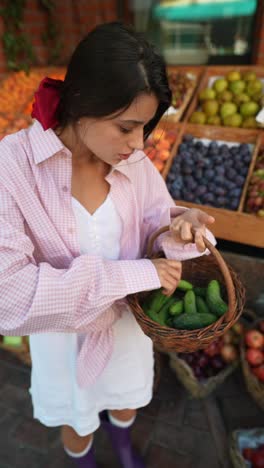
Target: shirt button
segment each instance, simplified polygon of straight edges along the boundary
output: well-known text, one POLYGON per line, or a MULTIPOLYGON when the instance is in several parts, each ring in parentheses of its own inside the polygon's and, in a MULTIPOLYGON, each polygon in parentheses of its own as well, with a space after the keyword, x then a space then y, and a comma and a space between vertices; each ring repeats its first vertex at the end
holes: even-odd
POLYGON ((68 187, 67 186, 63 186, 62 188, 63 192, 68 192, 68 187))
POLYGON ((73 234, 75 232, 74 228, 69 228, 68 231, 68 233, 73 234))

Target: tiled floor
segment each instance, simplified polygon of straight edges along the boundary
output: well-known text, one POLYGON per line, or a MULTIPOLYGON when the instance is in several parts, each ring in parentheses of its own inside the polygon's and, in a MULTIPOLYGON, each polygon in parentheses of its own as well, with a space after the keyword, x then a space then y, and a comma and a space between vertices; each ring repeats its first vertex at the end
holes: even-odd
MULTIPOLYGON (((162 356, 162 365, 161 380, 151 404, 140 411, 133 429, 133 440, 135 445, 145 458, 147 468, 226 468, 230 467, 228 447, 228 436, 234 428, 264 426, 264 415, 246 391, 240 370, 236 371, 214 394, 204 400, 193 400, 185 391, 168 365, 167 356, 162 356)), ((30 397, 28 391, 30 379, 30 370, 4 351, 0 351, 0 468, 70 468, 74 466, 62 450, 58 428, 46 428, 33 418, 30 397)), ((118 463, 113 454, 108 439, 100 428, 95 437, 95 448, 99 468, 119 468, 118 463)))

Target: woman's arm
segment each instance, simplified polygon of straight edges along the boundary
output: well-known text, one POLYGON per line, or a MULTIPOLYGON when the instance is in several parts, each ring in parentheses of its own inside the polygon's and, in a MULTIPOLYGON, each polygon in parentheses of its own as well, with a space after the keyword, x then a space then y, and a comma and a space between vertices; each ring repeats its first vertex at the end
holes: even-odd
MULTIPOLYGON (((143 227, 144 241, 144 247, 146 251, 147 242, 150 236, 161 227, 166 225, 170 225, 191 211, 188 208, 176 206, 174 201, 170 195, 164 180, 151 162, 146 157, 146 177, 147 189, 145 198, 143 227)), ((178 236, 177 240, 171 233, 160 235, 154 247, 157 250, 163 249, 167 258, 172 258, 178 260, 183 260, 200 256, 205 253, 208 254, 208 250, 202 253, 198 251, 194 242, 187 243, 178 236)), ((210 231, 206 229, 205 232, 207 238, 215 245, 216 241, 214 237, 210 231)))
POLYGON ((0 334, 23 335, 39 332, 52 331, 68 332, 85 330, 97 317, 105 311, 117 300, 125 297, 126 295, 144 290, 160 288, 160 282, 154 265, 148 260, 125 260, 117 261, 105 260, 98 256, 82 255, 74 259, 68 269, 57 269, 45 262, 36 265, 34 258, 34 247, 29 237, 25 234, 23 217, 15 201, 5 188, 0 186, 0 334))

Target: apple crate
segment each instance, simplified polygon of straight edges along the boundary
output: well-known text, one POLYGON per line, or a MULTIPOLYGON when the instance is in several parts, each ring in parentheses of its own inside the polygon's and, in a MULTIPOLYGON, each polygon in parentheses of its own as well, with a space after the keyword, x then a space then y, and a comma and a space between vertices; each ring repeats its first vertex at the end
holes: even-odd
MULTIPOLYGON (((264 66, 240 65, 242 66, 208 66, 204 72, 199 85, 188 108, 185 116, 185 120, 189 121, 191 114, 195 111, 199 109, 199 93, 204 89, 211 86, 215 80, 215 79, 224 77, 228 72, 235 71, 243 73, 251 71, 255 73, 258 79, 259 79, 264 83, 264 66)), ((264 88, 262 88, 262 92, 264 95, 264 88)), ((220 129, 224 127, 220 125, 220 129)))
POLYGON ((260 446, 264 444, 264 427, 258 427, 260 428, 242 429, 238 429, 232 432, 230 438, 230 454, 232 463, 234 468, 252 468, 252 463, 244 458, 243 454, 243 450, 248 449, 255 449, 260 446))
POLYGON ((215 218, 215 222, 210 228, 215 236, 225 240, 251 245, 258 247, 264 247, 264 222, 262 218, 243 212, 244 203, 250 178, 254 168, 256 159, 261 143, 261 132, 257 130, 235 129, 237 130, 227 128, 185 124, 171 152, 171 157, 167 162, 162 175, 166 182, 166 180, 174 159, 177 155, 178 148, 184 135, 191 134, 195 139, 221 142, 235 145, 245 143, 252 145, 252 156, 245 182, 243 188, 238 208, 234 211, 230 209, 217 208, 208 204, 199 204, 178 199, 174 199, 177 205, 202 209, 215 218))
POLYGON ((201 79, 205 70, 205 67, 197 66, 182 66, 178 67, 174 66, 168 66, 167 71, 168 77, 172 73, 179 73, 184 74, 190 79, 192 83, 186 92, 183 98, 182 102, 180 106, 176 108, 172 106, 169 109, 164 115, 163 119, 165 119, 173 123, 175 122, 179 122, 182 118, 190 102, 190 101, 199 85, 201 79))

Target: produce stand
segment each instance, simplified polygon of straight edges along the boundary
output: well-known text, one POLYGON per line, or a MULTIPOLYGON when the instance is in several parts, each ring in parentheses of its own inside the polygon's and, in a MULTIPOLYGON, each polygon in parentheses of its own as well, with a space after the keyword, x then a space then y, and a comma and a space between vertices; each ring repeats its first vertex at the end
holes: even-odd
MULTIPOLYGON (((233 210, 212 206, 208 204, 199 204, 175 198, 175 202, 179 205, 204 209, 208 213, 215 217, 215 222, 211 229, 217 238, 263 248, 264 244, 264 218, 256 215, 245 212, 245 206, 248 188, 253 173, 260 148, 264 148, 264 129, 260 127, 251 129, 222 126, 191 124, 189 120, 191 115, 199 106, 199 93, 210 84, 217 77, 221 77, 232 71, 238 71, 242 73, 252 70, 260 80, 264 82, 264 66, 247 66, 172 66, 168 67, 168 75, 173 72, 190 73, 195 77, 194 85, 186 92, 176 113, 170 115, 166 113, 163 117, 158 127, 163 133, 168 132, 167 139, 167 148, 162 142, 163 136, 155 140, 153 145, 159 146, 159 154, 149 151, 148 155, 166 180, 184 136, 191 133, 195 139, 221 141, 236 145, 244 143, 251 145, 252 155, 237 209, 233 210)), ((6 135, 27 127, 32 123, 31 112, 34 93, 40 80, 46 76, 63 79, 65 72, 64 68, 47 67, 32 69, 28 76, 21 72, 8 74, 0 83, 0 139, 6 135)), ((28 343, 24 341, 21 347, 6 346, 0 338, 0 347, 12 351, 24 361, 30 362, 28 343)))
MULTIPOLYGON (((242 193, 238 209, 235 211, 218 208, 207 205, 204 209, 211 215, 215 217, 215 222, 211 229, 215 236, 226 240, 264 247, 264 220, 254 215, 248 214, 244 212, 244 204, 248 186, 255 164, 258 153, 263 140, 262 135, 263 130, 232 129, 225 127, 219 127, 195 125, 183 123, 183 127, 180 135, 171 151, 171 156, 166 165, 162 174, 165 180, 169 172, 171 165, 181 141, 183 134, 192 134, 194 137, 238 143, 248 143, 254 145, 254 150, 251 162, 242 193)), ((176 204, 193 208, 202 208, 206 205, 201 206, 186 201, 176 200, 176 204)))
MULTIPOLYGON (((174 146, 171 150, 171 155, 162 171, 162 176, 166 180, 168 174, 184 134, 191 134, 195 137, 201 139, 212 139, 237 143, 246 143, 254 145, 254 151, 237 210, 231 210, 212 206, 208 204, 199 205, 183 200, 175 199, 176 203, 182 206, 191 207, 195 207, 206 210, 210 214, 215 217, 215 222, 212 228, 214 235, 218 238, 230 241, 262 248, 264 245, 264 218, 256 215, 245 212, 245 201, 247 194, 249 184, 260 148, 264 146, 264 132, 261 126, 253 129, 243 128, 236 128, 225 126, 206 125, 193 124, 189 123, 190 116, 199 106, 199 94, 201 90, 207 87, 210 81, 215 77, 225 76, 228 72, 237 71, 244 73, 250 71, 254 72, 258 78, 264 81, 264 67, 258 66, 210 66, 203 67, 197 87, 192 96, 188 104, 183 111, 179 123, 177 124, 178 136, 174 146)), ((180 69, 182 67, 170 67, 169 69, 180 69)), ((166 122, 166 117, 164 117, 162 122, 166 122)))

